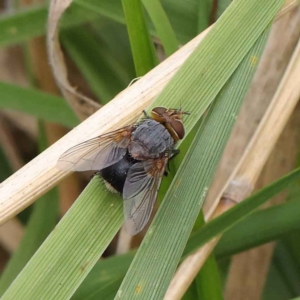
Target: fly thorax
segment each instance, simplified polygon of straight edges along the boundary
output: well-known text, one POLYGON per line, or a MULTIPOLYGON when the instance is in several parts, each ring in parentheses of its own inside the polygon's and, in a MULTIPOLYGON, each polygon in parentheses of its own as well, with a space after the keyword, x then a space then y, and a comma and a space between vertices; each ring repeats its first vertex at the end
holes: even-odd
POLYGON ((132 156, 137 159, 142 159, 144 160, 150 158, 157 158, 163 153, 167 150, 173 147, 174 142, 171 136, 167 130, 163 125, 158 122, 154 120, 145 120, 142 124, 137 127, 137 129, 133 132, 131 142, 129 146, 129 151, 132 156))

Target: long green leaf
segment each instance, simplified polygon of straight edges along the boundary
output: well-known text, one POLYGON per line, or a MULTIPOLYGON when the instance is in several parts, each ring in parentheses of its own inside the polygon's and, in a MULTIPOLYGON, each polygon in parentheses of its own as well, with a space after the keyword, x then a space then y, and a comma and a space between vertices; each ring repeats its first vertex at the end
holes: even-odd
POLYGON ((122 202, 120 197, 114 196, 105 192, 105 196, 101 195, 100 182, 98 176, 95 176, 88 186, 80 196, 72 207, 60 222, 12 284, 3 296, 2 300, 9 299, 69 299, 92 268, 117 232, 121 225, 123 220, 122 211, 122 202))
POLYGON ((142 0, 143 3, 153 23, 156 30, 157 34, 160 39, 165 51, 166 55, 168 56, 172 54, 178 50, 178 44, 176 36, 173 30, 168 18, 160 1, 161 0, 142 0))
POLYGON ((195 138, 191 148, 176 175, 165 198, 150 227, 117 294, 116 299, 161 299, 164 295, 181 256, 189 236, 200 210, 215 170, 232 128, 255 69, 251 64, 251 58, 254 54, 258 58, 265 44, 266 36, 264 33, 256 45, 247 55, 240 66, 212 105, 209 112, 195 138))
POLYGON ((58 123, 69 127, 73 127, 77 125, 79 121, 73 112, 66 103, 63 98, 44 93, 33 89, 27 89, 16 86, 8 83, 0 82, 0 108, 4 109, 8 109, 17 110, 31 115, 44 120, 58 123))
POLYGON ((279 205, 260 211, 254 213, 240 222, 223 235, 216 249, 216 255, 220 258, 233 255, 235 254, 271 241, 277 239, 286 233, 300 229, 299 210, 300 212, 300 201, 294 201, 279 205))
POLYGON ((204 244, 210 239, 215 236, 227 230, 244 218, 250 214, 261 205, 269 199, 273 197, 287 187, 292 183, 300 178, 300 168, 299 168, 288 174, 279 180, 246 199, 242 202, 220 216, 206 224, 205 226, 198 230, 191 236, 188 244, 184 252, 185 255, 187 255, 194 251, 204 244))
POLYGON ((122 0, 122 3, 126 21, 127 28, 131 46, 135 68, 137 77, 143 76, 153 68, 154 68, 157 63, 157 59, 155 55, 155 49, 150 37, 145 20, 143 9, 141 4, 141 0, 122 0))

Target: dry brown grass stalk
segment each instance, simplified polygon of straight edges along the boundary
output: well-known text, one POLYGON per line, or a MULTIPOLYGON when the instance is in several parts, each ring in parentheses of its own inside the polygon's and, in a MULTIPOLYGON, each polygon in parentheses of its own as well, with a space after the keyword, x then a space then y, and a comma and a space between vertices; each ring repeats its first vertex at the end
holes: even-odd
MULTIPOLYGON (((231 199, 237 203, 241 201, 251 193, 255 183, 272 149, 293 111, 300 97, 300 87, 297 80, 297 76, 300 72, 300 43, 299 41, 288 67, 274 96, 269 107, 262 120, 254 136, 246 149, 240 162, 232 174, 228 185, 223 195, 225 199, 231 199)), ((190 270, 182 274, 177 271, 171 283, 170 288, 167 292, 165 299, 171 299, 173 300, 180 299, 188 287, 185 283, 188 280, 185 278, 190 278, 189 282, 191 282, 195 275, 199 270, 205 260, 208 256, 209 251, 206 249, 213 249, 215 244, 215 240, 205 245, 205 250, 200 249, 183 262, 185 270, 190 270), (201 264, 196 264, 190 257, 196 257, 201 258, 201 264), (176 287, 172 282, 177 282, 176 287), (197 272, 194 268, 198 268, 197 272)), ((222 200, 219 205, 224 205, 222 200)), ((217 199, 221 199, 220 195, 217 199)))
POLYGON ((66 65, 60 45, 59 41, 58 32, 58 27, 60 19, 65 10, 68 8, 72 1, 73 0, 62 0, 58 1, 54 0, 51 0, 50 4, 49 13, 47 33, 49 58, 53 71, 54 76, 61 91, 67 101, 77 115, 82 121, 91 115, 100 108, 99 103, 95 102, 76 91, 76 89, 69 83, 66 65))

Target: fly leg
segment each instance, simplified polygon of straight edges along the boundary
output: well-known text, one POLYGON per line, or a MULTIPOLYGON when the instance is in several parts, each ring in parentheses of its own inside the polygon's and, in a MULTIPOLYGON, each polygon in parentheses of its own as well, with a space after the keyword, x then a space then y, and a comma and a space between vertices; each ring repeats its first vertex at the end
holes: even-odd
POLYGON ((149 119, 150 117, 144 109, 143 112, 145 119, 149 119))

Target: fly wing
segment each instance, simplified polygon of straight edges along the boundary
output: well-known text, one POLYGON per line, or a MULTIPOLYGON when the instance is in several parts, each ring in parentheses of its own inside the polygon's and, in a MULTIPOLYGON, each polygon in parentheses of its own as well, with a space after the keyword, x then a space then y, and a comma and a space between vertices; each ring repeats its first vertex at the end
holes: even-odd
POLYGON ((128 172, 124 186, 123 193, 123 197, 124 201, 123 206, 125 218, 125 225, 129 234, 134 235, 141 231, 147 223, 150 217, 157 195, 160 184, 168 159, 167 157, 140 162, 133 165, 128 172))
POLYGON ((100 170, 117 162, 126 154, 126 149, 129 144, 133 126, 128 126, 117 130, 83 142, 71 148, 61 155, 57 163, 57 167, 61 170, 70 171, 100 170))

